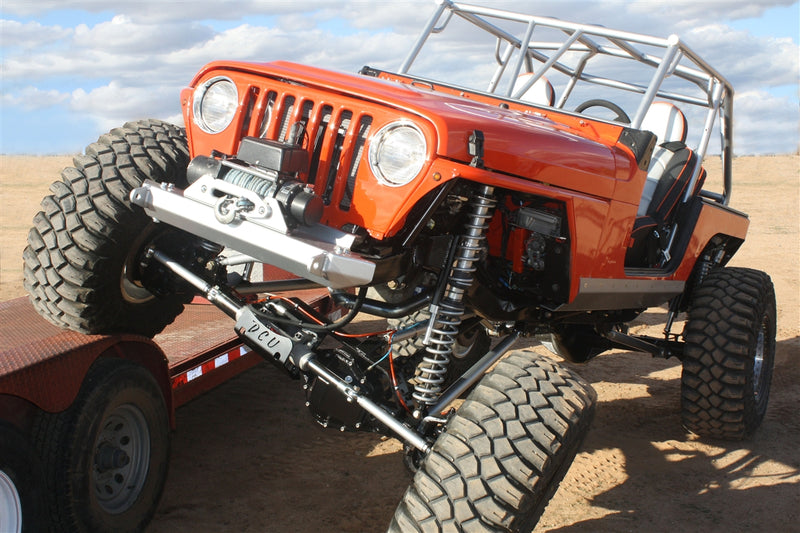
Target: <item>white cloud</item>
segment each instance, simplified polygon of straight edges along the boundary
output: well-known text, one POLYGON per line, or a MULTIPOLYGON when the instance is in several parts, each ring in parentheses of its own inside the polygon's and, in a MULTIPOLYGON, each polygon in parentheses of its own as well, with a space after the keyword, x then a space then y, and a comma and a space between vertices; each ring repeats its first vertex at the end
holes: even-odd
POLYGON ((47 90, 42 90, 36 87, 29 86, 16 93, 3 93, 2 98, 3 105, 19 107, 26 110, 32 110, 45 108, 62 104, 69 99, 69 94, 63 93, 55 89, 47 90))
POLYGON ((654 2, 646 0, 640 0, 631 3, 631 12, 650 13, 661 18, 675 19, 677 17, 695 24, 700 21, 718 20, 722 19, 731 20, 760 17, 768 9, 779 6, 787 6, 793 4, 797 0, 760 0, 755 2, 751 0, 727 0, 723 1, 715 0, 708 1, 696 0, 674 0, 670 2, 654 2))
POLYGON ((152 22, 161 23, 173 21, 181 22, 207 20, 239 20, 256 15, 278 15, 290 13, 306 13, 325 8, 336 8, 342 4, 339 0, 308 0, 300 3, 290 0, 201 0, 183 1, 159 0, 91 0, 3 0, 3 11, 25 16, 36 15, 54 10, 76 10, 97 13, 111 10, 118 14, 125 15, 135 22, 152 22))
POLYGON ((102 131, 106 131, 121 125, 125 122, 144 118, 158 118, 175 117, 180 113, 179 90, 174 87, 157 87, 152 89, 122 86, 119 82, 113 80, 110 84, 88 91, 81 89, 73 91, 67 104, 70 110, 91 119, 98 124, 102 131))
POLYGON ((737 155, 756 154, 770 154, 796 152, 800 147, 800 109, 797 104, 784 99, 775 97, 764 91, 754 90, 737 94, 734 99, 734 150, 737 155))
MULTIPOLYGON (((177 95, 198 69, 211 60, 270 61, 279 59, 352 72, 365 65, 397 69, 428 17, 436 10, 433 1, 314 0, 298 3, 289 0, 195 0, 191 2, 162 0, 3 0, 3 12, 26 16, 60 9, 115 14, 110 20, 90 25, 72 23, 72 28, 3 20, 2 72, 3 105, 29 108, 61 104, 112 127, 126 120, 148 116, 178 118, 177 95), (260 25, 250 21, 270 21, 269 25, 260 25)), ((741 30, 733 30, 723 21, 758 16, 772 6, 785 5, 792 0, 752 0, 648 2, 546 1, 535 4, 537 13, 567 20, 579 20, 662 37, 677 31, 689 45, 731 81, 738 92, 736 102, 737 153, 771 150, 769 145, 797 150, 797 102, 772 96, 766 90, 772 87, 798 84, 800 48, 791 39, 765 38, 741 30), (772 131, 771 141, 765 124, 781 125, 772 131), (775 131, 781 131, 780 145, 775 144, 775 131)), ((433 58, 439 78, 453 80, 463 70, 463 61, 452 60, 467 51, 473 35, 464 35, 465 43, 458 43, 433 58)), ((516 1, 483 2, 496 8, 530 12, 530 2, 516 1)))
POLYGON ((100 49, 123 55, 140 55, 149 53, 160 54, 171 50, 178 49, 211 39, 215 32, 208 26, 195 23, 142 24, 132 21, 128 15, 116 15, 109 21, 98 24, 91 28, 83 24, 76 27, 73 44, 77 48, 93 50, 100 49))
POLYGON ((756 37, 740 30, 734 30, 723 24, 709 24, 689 29, 682 36, 689 45, 710 61, 713 66, 732 82, 735 88, 747 90, 757 87, 774 87, 798 82, 800 57, 800 48, 788 38, 768 38, 756 37))
POLYGON ((3 46, 20 47, 18 48, 28 49, 46 45, 69 37, 74 32, 70 29, 57 26, 45 26, 37 22, 29 22, 23 23, 16 21, 4 19, 0 21, 0 36, 2 34, 3 46))

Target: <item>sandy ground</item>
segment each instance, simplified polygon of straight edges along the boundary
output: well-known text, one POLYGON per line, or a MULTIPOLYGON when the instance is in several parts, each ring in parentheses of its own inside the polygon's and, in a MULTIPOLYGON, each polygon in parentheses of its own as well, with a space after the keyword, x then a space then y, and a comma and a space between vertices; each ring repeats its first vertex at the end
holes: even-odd
MULTIPOLYGON (((800 224, 800 156, 736 158, 732 206, 748 213, 752 219, 748 239, 732 264, 765 270, 773 277, 778 301, 778 350, 769 409, 763 425, 751 440, 736 443, 703 441, 686 434, 679 422, 680 364, 675 360, 657 360, 640 353, 612 352, 576 369, 598 390, 599 404, 596 419, 583 447, 535 531, 583 532, 764 531, 777 532, 800 531, 800 361, 800 224)), ((362 434, 342 434, 316 426, 307 412, 300 387, 271 366, 261 365, 178 410, 169 477, 163 498, 150 532, 246 531, 261 532, 370 532, 384 530, 408 482, 397 440, 362 434)), ((20 259, 27 229, 49 184, 71 160, 67 157, 0 157, 0 300, 23 295, 20 259)), ((652 309, 637 321, 634 331, 649 329, 657 335, 665 310, 652 309)), ((708 180, 719 180, 719 165, 710 163, 708 180)))

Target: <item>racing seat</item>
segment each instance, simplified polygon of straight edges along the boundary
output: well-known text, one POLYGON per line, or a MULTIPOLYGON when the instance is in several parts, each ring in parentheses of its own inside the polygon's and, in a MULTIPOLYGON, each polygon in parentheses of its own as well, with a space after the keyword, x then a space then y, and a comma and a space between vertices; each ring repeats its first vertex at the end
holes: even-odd
MULTIPOLYGON (((650 267, 663 266, 670 258, 670 248, 677 228, 675 221, 698 161, 697 155, 685 145, 687 130, 685 115, 676 107, 664 101, 652 104, 642 123, 641 129, 653 132, 657 137, 657 146, 652 157, 633 229, 625 265, 631 267, 650 267)), ((694 189, 699 191, 705 178, 704 169, 694 189)))
MULTIPOLYGON (((552 85, 547 78, 542 77, 533 84, 519 99, 523 101, 541 105, 552 106, 555 101, 555 91, 552 85)), ((535 74, 531 73, 523 73, 516 79, 515 88, 524 86, 527 82, 535 74)))

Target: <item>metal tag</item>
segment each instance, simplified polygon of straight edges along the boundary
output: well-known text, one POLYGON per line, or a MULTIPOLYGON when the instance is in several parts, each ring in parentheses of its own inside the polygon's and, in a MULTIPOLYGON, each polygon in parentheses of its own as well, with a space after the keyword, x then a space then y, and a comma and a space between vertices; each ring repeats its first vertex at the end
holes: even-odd
POLYGON ((293 347, 293 343, 291 339, 279 333, 272 329, 266 324, 259 320, 249 307, 244 307, 240 312, 235 327, 236 333, 250 341, 251 345, 260 349, 281 363, 285 363, 289 356, 293 347))

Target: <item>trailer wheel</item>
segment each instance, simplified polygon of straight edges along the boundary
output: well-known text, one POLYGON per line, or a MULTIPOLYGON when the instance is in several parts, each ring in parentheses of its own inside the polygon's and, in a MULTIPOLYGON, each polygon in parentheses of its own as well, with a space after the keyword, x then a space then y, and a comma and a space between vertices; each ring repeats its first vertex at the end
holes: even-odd
POLYGON ((734 440, 742 439, 752 434, 760 424, 766 412, 775 357, 776 317, 775 293, 771 279, 765 272, 741 268, 721 268, 712 271, 694 292, 685 330, 685 356, 683 362, 681 403, 683 424, 686 429, 701 436, 734 440))
POLYGON ((594 390, 578 376, 545 357, 525 350, 511 353, 483 378, 447 424, 428 455, 423 460, 397 509, 389 528, 389 532, 450 531, 527 531, 533 528, 567 470, 587 433, 593 416, 596 397, 594 390))
POLYGON ((11 425, 0 422, 0 531, 13 533, 24 532, 35 532, 43 530, 42 515, 43 490, 42 485, 44 480, 39 459, 35 454, 27 440, 11 425))
POLYGON ((44 462, 49 507, 53 526, 58 531, 92 531, 125 532, 142 531, 152 518, 161 495, 168 468, 170 440, 168 416, 162 393, 151 374, 142 367, 127 361, 101 358, 91 369, 76 400, 66 412, 42 415, 36 425, 37 444, 44 462))
POLYGON ((148 120, 128 123, 102 136, 73 161, 75 166, 62 170, 61 181, 54 182, 41 204, 42 209, 34 218, 24 253, 24 285, 36 310, 55 325, 88 334, 126 332, 153 336, 174 320, 182 310, 185 297, 174 294, 160 294, 157 298, 143 282, 138 269, 138 254, 159 235, 150 219, 142 210, 131 205, 128 194, 146 179, 173 183, 184 188, 189 155, 184 130, 160 121, 148 120))

